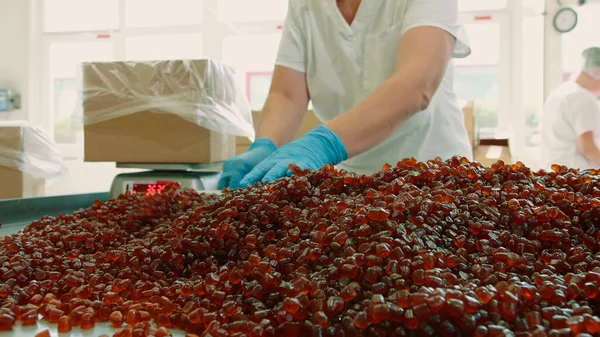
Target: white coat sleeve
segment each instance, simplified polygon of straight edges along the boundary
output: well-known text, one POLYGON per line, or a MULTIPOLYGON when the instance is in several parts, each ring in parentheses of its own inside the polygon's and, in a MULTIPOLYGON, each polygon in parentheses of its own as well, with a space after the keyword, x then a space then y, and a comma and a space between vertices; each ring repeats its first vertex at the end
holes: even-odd
POLYGON ((275 65, 289 68, 301 72, 306 72, 306 54, 307 46, 306 33, 303 29, 304 25, 299 13, 301 4, 297 1, 289 0, 288 10, 283 27, 282 35, 275 63, 275 65))
POLYGON ((455 58, 465 58, 471 54, 470 43, 464 27, 459 20, 458 0, 408 0, 408 4, 407 11, 404 18, 403 33, 413 28, 421 26, 432 26, 442 29, 446 31, 456 38, 456 45, 452 56, 455 58))
POLYGON ((600 133, 600 108, 594 99, 586 97, 585 99, 579 99, 577 103, 572 106, 573 111, 571 112, 573 129, 578 137, 587 132, 592 131, 595 133, 600 133))

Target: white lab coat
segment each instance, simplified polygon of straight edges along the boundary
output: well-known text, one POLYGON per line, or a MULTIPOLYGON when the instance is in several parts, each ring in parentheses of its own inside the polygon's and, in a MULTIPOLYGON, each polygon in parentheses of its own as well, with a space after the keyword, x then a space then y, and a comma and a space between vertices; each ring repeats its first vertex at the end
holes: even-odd
MULTIPOLYGON (((363 0, 352 24, 348 25, 338 8, 335 0, 290 0, 288 13, 284 25, 282 38, 275 64, 306 73, 309 92, 316 116, 325 123, 345 112, 362 101, 395 72, 397 49, 400 38, 409 29, 419 26, 434 26, 443 29, 456 37, 457 43, 452 57, 467 57, 471 52, 464 28, 458 21, 458 0, 363 0)), ((472 151, 464 123, 464 117, 453 90, 453 67, 451 62, 440 86, 427 109, 416 114, 400 129, 377 146, 362 154, 346 160, 338 167, 360 174, 369 174, 379 171, 385 163, 393 164, 411 156, 423 161, 440 157, 446 160, 457 154, 472 159, 472 151)))
POLYGON ((549 96, 546 101, 543 113, 541 126, 542 144, 542 165, 544 169, 550 169, 553 164, 565 165, 570 168, 588 169, 599 167, 589 162, 579 150, 578 141, 579 136, 589 131, 596 133, 600 132, 600 109, 595 96, 591 92, 574 82, 569 81, 562 84, 553 92, 549 96))

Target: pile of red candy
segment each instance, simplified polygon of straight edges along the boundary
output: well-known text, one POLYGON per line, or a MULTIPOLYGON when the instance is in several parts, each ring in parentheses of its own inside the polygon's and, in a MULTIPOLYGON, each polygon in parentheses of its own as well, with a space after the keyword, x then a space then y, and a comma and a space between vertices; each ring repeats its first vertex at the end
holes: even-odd
POLYGON ((216 196, 204 195, 170 186, 162 195, 149 197, 130 194, 70 215, 41 219, 14 236, 0 238, 0 330, 10 330, 17 321, 35 325, 39 314, 65 332, 76 326, 87 329, 104 320, 119 328, 114 336, 170 336, 168 329, 183 329, 191 335, 219 337, 308 336, 470 336, 483 337, 522 336, 575 337, 600 336, 600 251, 600 174, 555 167, 553 172, 532 172, 522 164, 506 165, 500 162, 487 168, 458 157, 448 161, 421 163, 407 159, 372 176, 357 176, 328 167, 316 172, 297 172, 297 176, 216 196))

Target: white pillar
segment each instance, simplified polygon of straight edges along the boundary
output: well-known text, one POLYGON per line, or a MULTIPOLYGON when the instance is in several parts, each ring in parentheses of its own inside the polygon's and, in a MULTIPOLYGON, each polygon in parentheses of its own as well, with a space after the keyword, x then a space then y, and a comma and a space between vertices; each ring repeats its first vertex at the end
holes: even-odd
POLYGON ((546 0, 546 8, 544 36, 544 101, 551 92, 563 82, 562 51, 562 35, 554 28, 553 21, 555 15, 560 7, 556 0, 546 0))
POLYGON ((512 156, 514 160, 520 160, 524 157, 525 139, 525 117, 523 103, 523 33, 523 7, 521 1, 509 1, 510 15, 510 43, 511 47, 510 66, 510 81, 511 87, 510 98, 510 139, 509 143, 512 156))

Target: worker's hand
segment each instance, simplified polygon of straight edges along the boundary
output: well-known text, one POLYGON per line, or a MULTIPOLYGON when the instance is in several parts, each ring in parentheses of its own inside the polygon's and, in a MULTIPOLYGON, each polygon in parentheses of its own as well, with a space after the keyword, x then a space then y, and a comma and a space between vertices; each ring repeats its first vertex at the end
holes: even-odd
POLYGON ((225 188, 232 189, 236 189, 240 187, 240 181, 257 165, 276 151, 277 147, 270 139, 262 138, 263 139, 258 139, 252 144, 247 152, 226 161, 223 166, 223 172, 218 184, 218 189, 221 190, 225 188))
POLYGON ((240 183, 241 188, 258 182, 265 183, 293 174, 289 169, 289 165, 293 164, 302 169, 318 170, 325 165, 330 164, 335 165, 347 159, 348 154, 346 149, 339 137, 325 126, 319 126, 307 134, 303 137, 280 148, 268 158, 260 163, 249 173, 244 178, 240 183))

